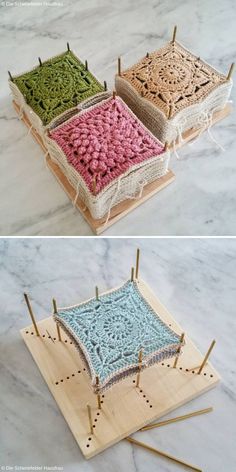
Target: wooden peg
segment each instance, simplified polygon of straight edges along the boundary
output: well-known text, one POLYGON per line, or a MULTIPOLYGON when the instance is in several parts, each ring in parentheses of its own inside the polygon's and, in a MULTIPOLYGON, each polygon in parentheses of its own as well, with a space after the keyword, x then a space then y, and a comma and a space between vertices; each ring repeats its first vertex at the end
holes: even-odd
POLYGON ((104 90, 107 91, 107 83, 108 82, 104 81, 104 90))
POLYGON ((228 82, 230 80, 233 73, 233 72, 235 65, 236 64, 232 63, 229 70, 227 77, 228 82))
MULTIPOLYGON (((58 337, 58 341, 62 342, 61 341, 61 333, 59 324, 56 320, 57 333, 58 337)), ((53 300, 53 306, 54 314, 57 314, 58 313, 57 308, 56 300, 54 298, 53 300)))
POLYGON ((135 281, 134 280, 134 267, 132 267, 131 270, 131 282, 135 281))
POLYGON ((8 74, 11 81, 13 81, 13 78, 9 70, 8 73, 8 74))
POLYGON ((92 185, 93 189, 93 194, 96 195, 96 174, 93 179, 92 185))
POLYGON ((85 69, 88 70, 88 62, 89 61, 85 60, 85 69))
POLYGON ((32 322, 34 326, 35 331, 37 336, 41 336, 40 335, 35 319, 30 302, 29 301, 28 295, 25 293, 24 292, 24 296, 28 309, 32 322))
POLYGON ((170 104, 169 109, 168 119, 170 119, 172 114, 172 104, 171 106, 170 104))
POLYGON ((177 352, 173 366, 173 368, 176 368, 178 362, 180 351, 181 353, 181 346, 183 342, 185 334, 186 333, 182 333, 180 338, 180 342, 177 352))
POLYGON ((173 35, 172 39, 172 43, 175 43, 177 30, 177 26, 174 26, 173 35))
POLYGON ((169 143, 165 142, 164 147, 164 151, 165 153, 168 149, 168 144, 169 143))
POLYGON ((177 422, 183 421, 190 418, 204 414, 209 413, 213 411, 213 409, 214 408, 210 407, 205 409, 195 411, 187 414, 171 418, 167 420, 161 421, 157 423, 153 423, 150 425, 148 425, 140 429, 140 431, 146 431, 152 429, 157 428, 170 424, 177 422))
MULTIPOLYGON (((98 393, 97 396, 98 409, 101 409, 101 398, 100 393, 98 393)), ((96 376, 96 382, 97 390, 99 391, 99 378, 100 377, 96 376)))
POLYGON ((70 52, 70 46, 68 41, 67 44, 67 51, 70 52))
POLYGON ((46 328, 46 331, 49 337, 50 340, 51 338, 51 340, 55 345, 54 340, 48 330, 46 328))
POLYGON ((138 247, 136 254, 136 265, 135 274, 135 278, 138 279, 139 271, 139 264, 140 254, 140 250, 138 247))
POLYGON ((149 58, 149 52, 146 53, 146 58, 149 58))
POLYGON ((89 404, 87 404, 87 408, 89 421, 90 433, 91 434, 93 434, 93 426, 92 421, 91 408, 89 404))
POLYGON ((100 299, 99 298, 98 287, 96 286, 95 288, 96 300, 100 299))
POLYGON ((113 99, 116 99, 116 91, 114 89, 113 94, 113 99))
POLYGON ((136 387, 139 387, 140 379, 140 374, 142 366, 142 348, 139 352, 139 370, 137 374, 136 383, 136 387))
POLYGON ((42 66, 42 62, 40 57, 38 57, 38 59, 40 66, 42 66))
POLYGON ((118 57, 118 74, 120 77, 121 73, 121 57, 118 57))
POLYGON ((216 342, 217 341, 213 340, 207 352, 199 369, 197 373, 197 374, 201 374, 202 371, 205 365, 206 364, 212 350, 216 342))
POLYGON ((173 456, 157 449, 150 446, 149 445, 142 442, 138 441, 133 438, 129 437, 128 437, 124 439, 127 439, 125 440, 131 443, 141 447, 144 448, 149 451, 157 454, 170 460, 174 462, 197 472, 202 472, 202 469, 199 468, 192 465, 173 456))

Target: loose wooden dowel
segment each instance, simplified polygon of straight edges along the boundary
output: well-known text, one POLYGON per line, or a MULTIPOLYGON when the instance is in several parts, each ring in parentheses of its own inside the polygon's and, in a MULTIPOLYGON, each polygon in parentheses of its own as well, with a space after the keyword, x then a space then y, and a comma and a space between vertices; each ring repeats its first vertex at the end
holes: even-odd
POLYGON ((139 367, 138 365, 139 370, 137 374, 136 381, 136 387, 139 387, 140 381, 140 376, 142 365, 142 357, 143 353, 142 352, 142 348, 139 352, 139 367))
POLYGON ((197 373, 197 374, 201 374, 202 371, 205 365, 206 364, 212 350, 216 342, 217 341, 213 340, 207 352, 199 369, 197 373))
POLYGON ((181 344, 182 344, 184 339, 185 333, 182 333, 180 339, 180 344, 178 348, 177 352, 173 366, 173 368, 176 368, 178 362, 180 351, 181 353, 181 344))
POLYGON ((214 411, 212 407, 210 407, 205 409, 194 411, 194 412, 183 415, 166 420, 156 423, 154 423, 150 425, 148 425, 140 429, 139 431, 144 431, 160 427, 173 423, 185 420, 186 419, 190 418, 204 414, 214 411))
POLYGON ((178 26, 174 26, 173 35, 172 39, 172 43, 174 43, 176 39, 177 27, 178 26))
POLYGON ((95 290, 96 300, 100 299, 99 298, 99 295, 98 288, 96 285, 95 290))
POLYGON ((235 65, 236 64, 232 63, 229 70, 227 77, 227 80, 230 80, 233 73, 233 72, 235 65))
POLYGON ((93 434, 93 426, 92 421, 91 408, 89 404, 87 404, 87 408, 89 421, 90 433, 91 434, 93 434))
MULTIPOLYGON (((98 410, 99 409, 101 409, 101 397, 99 392, 97 395, 98 410)), ((96 384, 98 391, 99 389, 99 378, 97 375, 96 380, 96 384)))
POLYGON ((40 335, 35 319, 30 302, 29 301, 28 295, 25 293, 24 292, 24 296, 27 306, 32 322, 37 336, 41 336, 40 335))
POLYGON ((118 57, 118 74, 120 77, 121 73, 121 57, 118 57))
POLYGON ((134 278, 134 267, 132 267, 131 270, 131 282, 133 282, 134 278))
POLYGON ((88 70, 88 62, 89 61, 85 60, 85 69, 88 70))
POLYGON ((138 247, 136 254, 136 263, 135 274, 135 278, 138 279, 139 271, 139 266, 140 254, 140 250, 138 247))
POLYGON ((40 66, 42 66, 42 62, 40 57, 38 57, 38 59, 40 66))
MULTIPOLYGON (((56 320, 57 333, 58 337, 58 341, 62 342, 61 341, 61 334, 60 327, 57 321, 56 320)), ((58 313, 56 301, 53 297, 53 308, 54 314, 57 314, 58 313)))
POLYGON ((104 79, 104 90, 107 91, 107 83, 104 79))
POLYGON ((146 449, 147 450, 154 453, 173 461, 174 462, 184 466, 190 469, 198 472, 202 472, 202 469, 201 469, 173 456, 169 454, 152 447, 147 444, 144 443, 136 440, 130 437, 127 437, 126 440, 131 443, 146 449))
POLYGON ((70 50, 70 46, 68 41, 67 43, 67 47, 68 53, 70 50))

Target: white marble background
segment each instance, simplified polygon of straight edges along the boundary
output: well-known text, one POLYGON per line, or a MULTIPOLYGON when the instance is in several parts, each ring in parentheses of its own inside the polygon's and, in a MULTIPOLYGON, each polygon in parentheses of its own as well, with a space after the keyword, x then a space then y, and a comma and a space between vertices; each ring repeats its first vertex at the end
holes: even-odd
POLYGON ((236 240, 154 239, 139 240, 105 239, 35 239, 0 240, 0 284, 1 300, 0 323, 0 465, 49 466, 63 466, 65 472, 122 472, 171 472, 183 470, 181 467, 123 441, 90 460, 85 460, 32 358, 20 337, 19 329, 29 325, 29 318, 22 295, 25 290, 30 294, 37 319, 41 319, 49 314, 52 295, 63 305, 74 304, 91 296, 97 283, 101 291, 122 283, 130 275, 130 266, 134 263, 137 244, 141 249, 140 274, 188 333, 204 354, 212 339, 216 338, 217 342, 211 357, 211 361, 222 377, 222 381, 216 388, 172 413, 168 417, 207 407, 214 406, 213 413, 144 433, 136 433, 135 438, 199 466, 205 472, 234 472, 236 464, 235 440, 236 434, 236 384, 235 375, 236 357, 235 338, 236 332, 235 317, 236 275, 236 240))
MULTIPOLYGON (((214 66, 226 73, 236 54, 235 39, 236 10, 234 0, 118 0, 90 0, 82 1, 64 0, 64 6, 38 6, 9 6, 12 2, 2 2, 0 21, 1 81, 0 97, 1 150, 0 169, 0 235, 92 235, 90 228, 79 213, 75 211, 63 191, 45 166, 42 152, 17 118, 11 104, 7 80, 7 69, 14 75, 29 69, 36 64, 39 55, 43 60, 66 49, 66 40, 82 59, 87 59, 92 70, 102 81, 106 79, 112 88, 117 56, 121 55, 124 66, 128 66, 149 51, 161 46, 170 39, 174 25, 178 24, 178 39, 214 66)), ((236 170, 235 113, 214 127, 213 133, 227 151, 222 152, 204 135, 192 146, 185 147, 181 152, 182 160, 178 161, 172 156, 171 167, 176 174, 176 182, 106 231, 109 235, 236 235, 236 206, 235 183, 236 170)))

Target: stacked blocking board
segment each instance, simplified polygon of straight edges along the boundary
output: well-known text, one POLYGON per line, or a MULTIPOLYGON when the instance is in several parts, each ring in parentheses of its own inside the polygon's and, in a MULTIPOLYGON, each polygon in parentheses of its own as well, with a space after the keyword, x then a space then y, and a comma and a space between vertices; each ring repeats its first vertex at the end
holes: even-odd
POLYGON ((136 267, 131 269, 131 278, 120 287, 101 294, 96 286, 95 296, 88 300, 73 306, 62 308, 57 307, 57 303, 53 299, 53 314, 41 321, 36 322, 28 296, 25 297, 33 324, 21 330, 21 334, 85 457, 89 458, 95 455, 144 427, 154 420, 166 414, 214 387, 220 379, 219 375, 208 361, 209 356, 215 342, 213 341, 205 356, 201 354, 187 335, 139 276, 139 258, 140 254, 138 249, 136 259, 136 267))
POLYGON ((158 51, 148 54, 135 65, 125 71, 121 71, 121 62, 118 58, 118 73, 115 78, 116 92, 110 93, 107 89, 106 81, 103 86, 89 70, 87 60, 84 64, 70 49, 69 44, 65 53, 43 62, 39 59, 39 65, 29 72, 13 77, 9 72, 10 78, 9 83, 13 96, 14 105, 18 113, 42 147, 47 157, 47 163, 73 202, 80 210, 94 231, 98 234, 155 193, 173 181, 174 175, 168 167, 171 149, 181 145, 194 138, 213 123, 225 117, 230 111, 228 100, 232 84, 232 65, 227 77, 220 73, 175 41, 176 28, 172 41, 158 51))

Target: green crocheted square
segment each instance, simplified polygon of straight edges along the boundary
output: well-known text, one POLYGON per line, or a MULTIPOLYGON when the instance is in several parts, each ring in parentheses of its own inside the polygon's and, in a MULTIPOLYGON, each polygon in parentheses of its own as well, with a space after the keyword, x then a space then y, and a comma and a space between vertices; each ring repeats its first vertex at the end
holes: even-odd
POLYGON ((43 124, 47 125, 55 118, 67 110, 76 106, 87 98, 91 97, 100 92, 104 91, 103 85, 98 81, 78 58, 70 51, 50 59, 42 63, 42 65, 35 68, 31 71, 22 75, 13 78, 13 81, 17 86, 23 95, 27 103, 41 119, 43 124))

